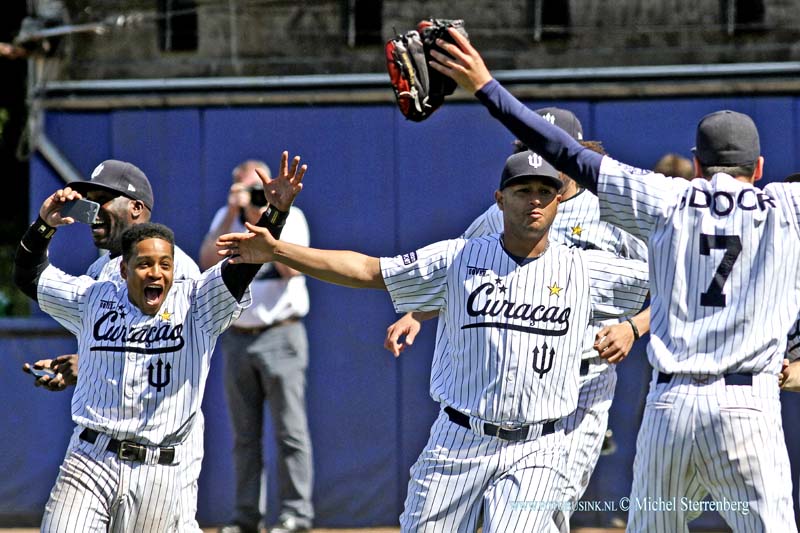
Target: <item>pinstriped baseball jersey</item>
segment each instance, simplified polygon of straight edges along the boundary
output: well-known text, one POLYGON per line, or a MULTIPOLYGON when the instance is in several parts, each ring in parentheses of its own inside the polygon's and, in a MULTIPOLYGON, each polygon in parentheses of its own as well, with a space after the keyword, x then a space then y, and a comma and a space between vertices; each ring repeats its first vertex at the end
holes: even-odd
MULTIPOLYGON (((560 203, 548 236, 551 241, 584 249, 598 249, 611 252, 624 258, 647 262, 647 248, 644 242, 612 224, 600 220, 599 202, 597 197, 585 188, 574 196, 560 203)), ((633 309, 637 311, 643 306, 645 296, 638 291, 632 293, 625 287, 614 284, 618 295, 622 302, 618 307, 609 305, 593 309, 591 320, 592 326, 587 330, 582 351, 582 358, 586 359, 598 356, 593 347, 596 333, 604 326, 617 323, 633 309)), ((497 204, 493 204, 468 227, 461 238, 471 238, 503 231, 503 214, 497 204)), ((630 267, 636 269, 647 268, 646 265, 632 263, 630 267)), ((602 273, 598 273, 595 279, 603 279, 602 273)))
POLYGON ((700 374, 717 375, 734 372, 777 373, 786 348, 787 334, 800 309, 800 280, 796 273, 800 252, 798 224, 800 208, 800 189, 786 184, 768 184, 763 190, 723 174, 717 174, 710 180, 676 180, 630 167, 604 156, 600 167, 598 188, 603 218, 642 238, 649 238, 651 274, 651 339, 648 349, 650 362, 656 370, 671 374, 700 374))
POLYGON ((189 433, 195 414, 201 403, 211 355, 218 336, 250 301, 248 290, 240 303, 235 300, 223 282, 219 264, 195 279, 175 281, 158 314, 149 317, 129 302, 126 285, 119 286, 112 282, 97 282, 86 276, 76 277, 68 275, 51 265, 46 268, 39 279, 38 302, 43 309, 78 338, 79 378, 72 400, 72 416, 75 423, 107 434, 120 440, 134 440, 143 444, 166 446, 182 442, 189 433))
MULTIPOLYGON (((121 284, 125 284, 119 272, 121 256, 111 259, 109 254, 103 254, 90 265, 85 274, 95 280, 104 281, 113 281, 121 284)), ((195 262, 176 245, 174 248, 174 280, 194 278, 199 277, 200 271, 195 262)))
POLYGON ((647 284, 646 269, 630 269, 626 262, 611 254, 598 251, 584 251, 557 245, 552 246, 539 258, 519 264, 503 248, 500 234, 470 240, 458 239, 435 243, 415 252, 392 258, 381 258, 382 273, 397 312, 440 310, 440 325, 431 371, 431 397, 468 415, 496 423, 534 423, 563 417, 575 409, 577 398, 577 374, 578 356, 592 306, 600 308, 614 301, 614 294, 592 277, 601 271, 606 279, 645 293, 647 284))
MULTIPOLYGON (((187 439, 188 460, 183 462, 180 466, 184 470, 182 476, 180 506, 180 531, 184 533, 191 531, 199 531, 199 527, 195 519, 197 504, 197 482, 200 473, 204 451, 204 421, 202 409, 197 409, 191 432, 187 439)), ((100 281, 111 281, 121 286, 125 284, 120 273, 121 255, 111 259, 109 254, 103 254, 87 268, 86 275, 100 281)), ((174 249, 174 280, 196 278, 200 277, 200 271, 195 262, 176 245, 174 249)))

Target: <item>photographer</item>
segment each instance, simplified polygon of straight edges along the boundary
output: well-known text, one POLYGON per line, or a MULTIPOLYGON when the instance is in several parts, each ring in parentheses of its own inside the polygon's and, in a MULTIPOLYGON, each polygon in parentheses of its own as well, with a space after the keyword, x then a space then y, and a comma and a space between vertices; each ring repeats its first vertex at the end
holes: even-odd
MULTIPOLYGON (((306 331, 302 319, 308 313, 309 301, 304 275, 280 263, 263 264, 251 285, 252 303, 220 338, 225 361, 224 378, 226 397, 234 431, 234 463, 236 478, 235 515, 231 524, 220 529, 224 533, 257 532, 265 510, 259 508, 262 486, 263 456, 262 452, 263 412, 265 401, 269 406, 277 442, 280 510, 279 523, 269 531, 275 533, 309 531, 313 517, 312 494, 312 452, 307 420, 305 395, 308 346, 306 331)), ((246 231, 244 222, 256 222, 266 207, 258 173, 271 174, 267 165, 259 161, 248 160, 235 167, 227 204, 216 213, 200 251, 200 264, 206 268, 221 259, 216 253, 215 241, 221 234, 246 231)), ((306 220, 300 208, 291 207, 281 236, 285 240, 305 246, 309 246, 309 233, 306 220)))

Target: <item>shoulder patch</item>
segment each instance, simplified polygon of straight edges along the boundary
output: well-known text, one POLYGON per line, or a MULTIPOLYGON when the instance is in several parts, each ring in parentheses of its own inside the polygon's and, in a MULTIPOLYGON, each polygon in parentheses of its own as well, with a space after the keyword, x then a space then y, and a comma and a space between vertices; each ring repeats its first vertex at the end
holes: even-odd
POLYGON ((417 261, 417 256, 416 252, 409 252, 411 253, 404 254, 403 253, 402 258, 404 265, 410 265, 415 262, 417 261))

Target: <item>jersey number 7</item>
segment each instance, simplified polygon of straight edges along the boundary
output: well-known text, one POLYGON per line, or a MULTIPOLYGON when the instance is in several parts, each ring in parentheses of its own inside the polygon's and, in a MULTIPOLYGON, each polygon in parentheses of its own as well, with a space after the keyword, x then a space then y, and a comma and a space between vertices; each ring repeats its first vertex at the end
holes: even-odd
POLYGON ((710 255, 712 249, 724 249, 725 252, 706 292, 700 294, 700 305, 708 307, 726 307, 726 297, 723 293, 723 288, 742 249, 740 236, 700 234, 699 253, 703 255, 710 255))

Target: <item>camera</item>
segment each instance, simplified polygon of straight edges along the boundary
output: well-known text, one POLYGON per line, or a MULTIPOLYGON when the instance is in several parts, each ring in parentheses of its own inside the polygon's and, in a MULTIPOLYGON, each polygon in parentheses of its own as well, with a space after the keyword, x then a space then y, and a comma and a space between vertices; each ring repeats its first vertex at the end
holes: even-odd
POLYGON ((247 189, 250 196, 250 205, 256 207, 263 207, 267 205, 267 201, 265 197, 263 187, 259 186, 252 186, 247 189))

